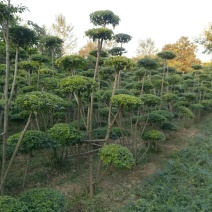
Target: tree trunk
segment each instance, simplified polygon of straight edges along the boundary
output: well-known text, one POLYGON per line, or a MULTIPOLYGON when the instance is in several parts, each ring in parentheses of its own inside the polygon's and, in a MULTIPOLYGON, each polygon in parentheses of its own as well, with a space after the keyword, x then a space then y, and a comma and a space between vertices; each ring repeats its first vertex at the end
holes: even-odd
MULTIPOLYGON (((3 135, 2 154, 2 161, 1 180, 1 195, 5 194, 4 193, 4 179, 6 163, 6 145, 8 133, 8 116, 9 110, 8 93, 9 81, 10 67, 10 63, 9 58, 10 54, 9 49, 10 48, 9 43, 9 30, 10 14, 9 14, 6 21, 6 28, 5 32, 3 32, 5 40, 6 46, 6 67, 5 82, 4 93, 5 97, 4 116, 4 126, 3 135)), ((10 8, 10 0, 8 0, 8 11, 10 8)))
POLYGON ((14 73, 12 86, 10 94, 9 102, 11 103, 13 96, 16 83, 17 74, 18 70, 18 60, 19 48, 17 45, 16 49, 15 64, 15 69, 14 73))
POLYGON ((93 155, 92 152, 89 156, 89 194, 90 198, 93 198, 94 194, 94 189, 93 174, 93 155))

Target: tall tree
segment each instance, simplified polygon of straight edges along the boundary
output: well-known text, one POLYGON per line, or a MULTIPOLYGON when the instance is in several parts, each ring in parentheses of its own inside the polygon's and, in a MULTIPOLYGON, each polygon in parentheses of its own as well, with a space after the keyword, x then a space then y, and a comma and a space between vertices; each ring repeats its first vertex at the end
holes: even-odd
POLYGON ((136 50, 136 57, 139 58, 150 57, 154 57, 158 51, 157 47, 156 46, 154 41, 150 38, 147 38, 143 40, 141 38, 138 42, 138 46, 136 50))
POLYGON ((168 65, 176 68, 184 73, 191 71, 193 71, 192 70, 191 66, 194 64, 199 64, 202 62, 198 59, 197 58, 195 53, 197 50, 197 46, 188 39, 188 37, 183 36, 173 44, 166 44, 163 48, 162 50, 165 51, 171 51, 175 53, 176 55, 176 57, 172 60, 168 61, 168 65))
MULTIPOLYGON (((97 41, 97 53, 95 69, 94 75, 94 79, 95 81, 99 70, 99 68, 100 54, 102 49, 103 41, 111 40, 112 39, 113 31, 105 27, 108 25, 112 25, 114 27, 118 25, 120 20, 119 16, 115 15, 112 11, 108 10, 99 10, 101 11, 96 11, 90 14, 90 22, 96 26, 101 26, 98 28, 96 28, 88 30, 85 32, 86 36, 87 36, 94 41, 97 41)), ((91 95, 91 102, 90 100, 91 108, 90 106, 91 109, 92 110, 88 111, 88 120, 92 120, 93 111, 93 92, 91 95)), ((88 131, 89 137, 91 137, 92 131, 92 121, 89 124, 88 131)))
POLYGON ((0 1, 0 30, 3 35, 3 37, 5 42, 6 52, 6 72, 5 76, 4 97, 5 102, 4 109, 4 122, 3 137, 2 158, 1 182, 1 195, 5 194, 4 193, 4 186, 3 177, 5 172, 6 158, 6 144, 8 133, 8 124, 9 104, 9 85, 10 65, 10 54, 9 31, 10 25, 15 22, 15 14, 23 12, 26 8, 21 6, 22 7, 16 7, 12 5, 10 0, 8 0, 7 3, 3 3, 6 1, 0 1))
POLYGON ((66 17, 61 14, 59 14, 56 16, 55 23, 52 24, 52 34, 58 37, 63 40, 63 44, 62 51, 63 55, 67 55, 73 54, 75 49, 77 45, 77 39, 74 34, 73 32, 74 26, 71 25, 73 24, 68 24, 66 21, 66 17))
POLYGON ((31 47, 36 43, 37 39, 34 31, 31 30, 25 27, 21 26, 15 26, 10 29, 10 39, 15 46, 16 50, 15 63, 15 68, 13 80, 12 86, 10 94, 10 101, 12 100, 14 92, 15 85, 16 83, 16 79, 18 71, 18 62, 19 52, 19 48, 25 48, 26 46, 31 47))

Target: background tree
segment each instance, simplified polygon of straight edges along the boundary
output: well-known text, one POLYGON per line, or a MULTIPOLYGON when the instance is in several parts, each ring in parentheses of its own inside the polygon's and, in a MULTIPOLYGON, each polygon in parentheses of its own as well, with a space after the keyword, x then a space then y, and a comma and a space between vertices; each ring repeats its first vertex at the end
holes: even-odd
POLYGON ((78 54, 82 57, 86 58, 89 54, 90 52, 91 51, 95 49, 97 49, 97 47, 96 43, 92 42, 93 41, 89 41, 80 49, 78 54))
POLYGON ((200 36, 196 40, 197 43, 202 45, 204 48, 204 49, 203 53, 210 54, 212 53, 212 22, 208 27, 208 28, 204 30, 200 36))
POLYGON ((183 36, 173 44, 167 44, 161 49, 164 51, 172 51, 176 54, 176 58, 168 62, 168 65, 174 67, 179 70, 183 72, 183 73, 192 71, 191 66, 194 64, 200 64, 201 60, 197 59, 195 52, 197 51, 197 46, 188 39, 188 37, 183 36))
POLYGON ((77 39, 74 34, 73 32, 74 26, 71 25, 73 24, 68 24, 66 21, 65 16, 61 15, 63 14, 58 14, 55 19, 55 23, 52 24, 52 28, 51 32, 53 35, 58 37, 63 40, 62 53, 63 55, 72 54, 73 54, 75 49, 77 45, 77 39))
POLYGON ((46 49, 48 52, 50 58, 51 56, 52 62, 52 71, 54 68, 54 62, 55 58, 59 58, 61 55, 63 40, 56 36, 46 36, 42 39, 42 43, 43 42, 46 49))
POLYGON ((147 38, 142 40, 143 39, 138 40, 138 46, 136 50, 136 58, 150 57, 154 57, 158 51, 158 48, 156 46, 154 41, 150 38, 147 38))

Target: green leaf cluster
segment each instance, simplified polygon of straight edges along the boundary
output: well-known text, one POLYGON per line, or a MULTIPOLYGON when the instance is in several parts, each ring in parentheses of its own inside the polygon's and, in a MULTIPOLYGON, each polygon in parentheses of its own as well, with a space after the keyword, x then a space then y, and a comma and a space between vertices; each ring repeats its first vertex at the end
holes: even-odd
POLYGON ((0 212, 29 212, 29 208, 27 207, 26 203, 22 202, 15 198, 10 196, 0 196, 0 212))
POLYGON ((62 105, 63 101, 64 100, 56 95, 45 92, 35 91, 21 95, 17 97, 16 102, 21 108, 26 110, 29 111, 43 112, 46 111, 59 109, 62 105))
POLYGON ((154 142, 159 141, 164 141, 166 138, 163 132, 161 132, 157 130, 148 130, 144 132, 142 136, 142 138, 146 141, 154 142))
POLYGON ((111 96, 111 101, 113 105, 118 107, 122 109, 132 109, 136 107, 138 107, 142 105, 142 101, 137 97, 131 95, 125 94, 120 94, 116 95, 115 94, 112 98, 111 96))
POLYGON ((112 165, 118 168, 124 168, 131 169, 135 162, 132 154, 127 148, 117 144, 109 144, 111 145, 106 145, 101 149, 99 153, 100 157, 104 164, 111 165, 112 165))
POLYGON ((63 212, 66 210, 67 206, 67 201, 64 195, 58 191, 48 188, 35 188, 26 191, 22 193, 20 197, 20 201, 24 202, 27 205, 30 212, 39 212, 43 211, 54 212, 63 212))
POLYGON ((50 137, 56 141, 58 146, 64 147, 73 146, 73 145, 81 143, 81 135, 76 129, 72 127, 68 124, 64 123, 57 123, 59 124, 55 124, 53 127, 48 130, 48 135, 49 133, 50 137))
POLYGON ((98 83, 94 80, 93 79, 88 77, 80 76, 74 75, 76 76, 71 76, 64 79, 62 79, 60 83, 63 90, 68 93, 73 92, 77 94, 87 93, 91 93, 91 92, 96 90, 98 86, 98 83))
MULTIPOLYGON (((27 130, 25 134, 21 143, 21 145, 19 149, 19 152, 27 154, 32 153, 33 151, 42 149, 46 148, 50 148, 53 144, 53 142, 51 138, 45 133, 41 131, 33 130, 27 130)), ((15 146, 17 143, 20 137, 21 133, 16 133, 8 138, 7 143, 8 141, 8 145, 15 146)))

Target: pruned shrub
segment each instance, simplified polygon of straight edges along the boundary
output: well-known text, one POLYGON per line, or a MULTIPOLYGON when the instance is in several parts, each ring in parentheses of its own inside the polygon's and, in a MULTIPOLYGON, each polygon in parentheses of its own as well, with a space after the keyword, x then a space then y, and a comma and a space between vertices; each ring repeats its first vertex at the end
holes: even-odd
POLYGON ((1 196, 0 199, 0 212, 28 212, 30 211, 26 204, 26 203, 23 202, 16 199, 16 198, 8 196, 1 196))
POLYGON ((26 191, 22 193, 20 197, 20 201, 24 202, 27 205, 30 212, 42 212, 46 211, 51 212, 62 212, 66 210, 67 208, 67 202, 65 196, 61 193, 59 191, 47 188, 35 188, 26 191))
POLYGON ((99 153, 100 157, 104 164, 108 165, 112 165, 118 168, 124 168, 131 169, 135 162, 132 154, 128 148, 127 150, 127 148, 117 144, 109 144, 111 145, 106 145, 101 149, 99 153))

